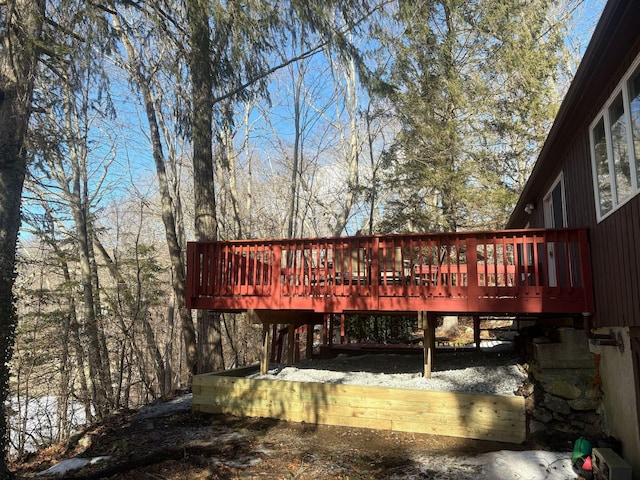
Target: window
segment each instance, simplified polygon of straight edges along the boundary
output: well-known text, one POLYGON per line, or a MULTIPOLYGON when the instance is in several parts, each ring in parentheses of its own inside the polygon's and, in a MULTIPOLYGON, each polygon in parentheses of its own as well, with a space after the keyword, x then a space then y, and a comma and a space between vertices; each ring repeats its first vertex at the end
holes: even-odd
POLYGON ((639 192, 640 163, 640 57, 639 57, 591 126, 590 131, 591 152, 597 216, 599 222, 639 192))

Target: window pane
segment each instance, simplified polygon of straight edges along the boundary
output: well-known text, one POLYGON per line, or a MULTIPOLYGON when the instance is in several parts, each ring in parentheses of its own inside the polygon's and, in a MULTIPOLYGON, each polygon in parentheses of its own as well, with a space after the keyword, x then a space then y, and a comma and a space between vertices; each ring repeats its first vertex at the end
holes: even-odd
POLYGON ((605 131, 603 118, 601 119, 594 128, 593 133, 593 138, 595 158, 598 192, 597 191, 600 211, 600 216, 604 215, 612 209, 611 185, 608 162, 607 155, 605 131))
POLYGON ((631 175, 629 165, 629 161, 627 137, 627 127, 622 94, 619 94, 615 99, 609 109, 609 116, 611 124, 611 135, 613 159, 616 187, 616 203, 619 204, 631 195, 631 175))
POLYGON ((629 87, 630 109, 631 117, 635 157, 636 163, 635 167, 637 173, 638 183, 640 183, 640 68, 634 74, 629 82, 629 87))

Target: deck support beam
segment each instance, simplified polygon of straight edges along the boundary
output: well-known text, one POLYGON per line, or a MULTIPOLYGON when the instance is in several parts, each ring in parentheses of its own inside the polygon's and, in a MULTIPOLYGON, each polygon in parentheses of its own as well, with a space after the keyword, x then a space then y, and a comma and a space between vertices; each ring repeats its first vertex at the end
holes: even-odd
POLYGON ((262 323, 262 348, 260 362, 260 374, 265 376, 268 372, 269 360, 269 334, 270 324, 266 323, 262 323))
POLYGON ((307 360, 313 358, 313 349, 314 335, 315 325, 310 323, 306 325, 306 352, 305 356, 307 360))
POLYGON ((313 354, 313 339, 314 325, 323 323, 324 314, 311 311, 281 311, 248 309, 247 316, 249 322, 262 325, 262 348, 260 366, 262 371, 267 372, 270 359, 275 362, 282 361, 284 342, 284 334, 286 330, 287 353, 286 362, 291 366, 299 357, 299 346, 297 329, 303 325, 307 325, 307 358, 311 358, 313 354), (271 341, 271 352, 269 352, 269 329, 273 329, 271 341))
POLYGON ((288 324, 287 339, 287 365, 291 366, 294 362, 294 358, 295 336, 295 328, 294 324, 288 324))
POLYGON ((481 347, 480 328, 480 316, 478 315, 474 315, 473 318, 474 340, 475 344, 475 348, 477 351, 481 351, 481 347))
POLYGON ((418 327, 423 329, 424 339, 423 338, 424 358, 424 367, 423 374, 424 378, 431 378, 435 351, 435 335, 436 321, 437 317, 425 311, 418 311, 418 327))

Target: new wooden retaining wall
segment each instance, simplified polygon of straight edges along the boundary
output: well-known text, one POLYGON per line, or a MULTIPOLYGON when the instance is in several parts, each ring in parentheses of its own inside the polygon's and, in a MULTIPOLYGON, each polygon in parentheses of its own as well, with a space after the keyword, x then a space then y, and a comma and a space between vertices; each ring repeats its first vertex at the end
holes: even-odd
POLYGON ((524 397, 504 396, 334 384, 241 378, 251 370, 244 369, 240 372, 235 371, 195 376, 193 383, 193 412, 221 413, 239 416, 274 418, 289 421, 441 435, 516 443, 522 443, 526 438, 526 418, 524 397))

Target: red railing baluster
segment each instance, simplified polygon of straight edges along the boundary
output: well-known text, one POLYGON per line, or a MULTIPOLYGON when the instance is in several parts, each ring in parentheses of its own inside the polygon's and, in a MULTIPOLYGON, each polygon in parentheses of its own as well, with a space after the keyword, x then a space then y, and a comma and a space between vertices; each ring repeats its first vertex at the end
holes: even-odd
POLYGON ((187 247, 187 303, 188 307, 235 311, 249 308, 307 310, 334 312, 353 311, 390 311, 475 312, 466 309, 480 308, 485 312, 531 313, 537 309, 558 313, 593 310, 591 270, 586 229, 581 229, 538 230, 390 235, 319 239, 259 240, 189 243, 187 247))

